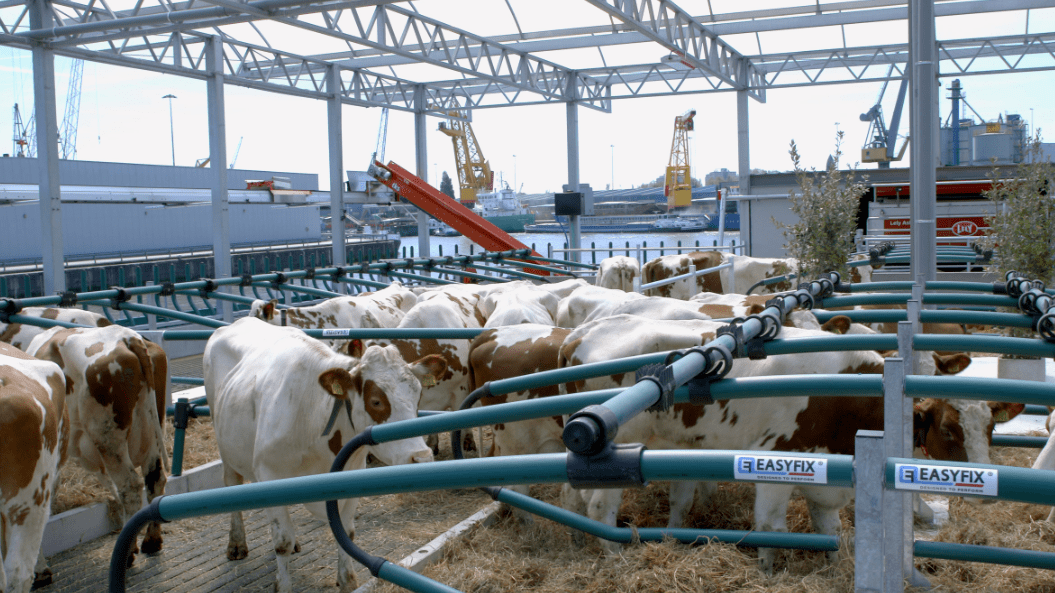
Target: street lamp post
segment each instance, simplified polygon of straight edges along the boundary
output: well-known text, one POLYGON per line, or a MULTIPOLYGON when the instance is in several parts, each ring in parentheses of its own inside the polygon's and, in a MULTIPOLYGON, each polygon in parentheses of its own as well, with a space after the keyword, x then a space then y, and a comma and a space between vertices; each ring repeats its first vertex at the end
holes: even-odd
POLYGON ((172 99, 178 98, 171 93, 162 97, 169 100, 170 114, 170 137, 172 156, 172 165, 175 166, 174 141, 174 129, 173 124, 172 103, 172 99))
POLYGON ((610 145, 611 151, 611 180, 610 189, 615 191, 614 178, 614 144, 610 145))

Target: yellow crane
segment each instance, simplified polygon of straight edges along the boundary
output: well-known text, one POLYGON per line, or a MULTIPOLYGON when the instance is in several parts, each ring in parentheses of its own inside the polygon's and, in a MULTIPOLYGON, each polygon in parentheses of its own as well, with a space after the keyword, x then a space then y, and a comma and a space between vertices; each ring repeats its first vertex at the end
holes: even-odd
MULTIPOLYGON (((468 110, 455 109, 447 112, 449 118, 447 122, 440 122, 439 131, 451 137, 452 141, 460 188, 460 202, 471 209, 476 203, 476 197, 478 193, 493 191, 493 173, 488 162, 483 155, 468 119, 468 110)), ((452 107, 459 107, 455 101, 452 107)))
POLYGON ((668 209, 687 207, 691 205, 692 181, 690 165, 688 134, 694 130, 694 117, 697 111, 692 109, 675 118, 674 134, 665 179, 664 194, 667 198, 668 209))

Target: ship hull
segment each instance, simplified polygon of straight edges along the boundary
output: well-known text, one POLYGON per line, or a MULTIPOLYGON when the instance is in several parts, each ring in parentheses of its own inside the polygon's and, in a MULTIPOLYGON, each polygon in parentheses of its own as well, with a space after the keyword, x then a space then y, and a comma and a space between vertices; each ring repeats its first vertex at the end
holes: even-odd
POLYGON ((515 215, 505 215, 485 217, 483 218, 503 231, 516 233, 525 232, 525 225, 532 225, 535 221, 535 216, 532 214, 519 214, 515 215))

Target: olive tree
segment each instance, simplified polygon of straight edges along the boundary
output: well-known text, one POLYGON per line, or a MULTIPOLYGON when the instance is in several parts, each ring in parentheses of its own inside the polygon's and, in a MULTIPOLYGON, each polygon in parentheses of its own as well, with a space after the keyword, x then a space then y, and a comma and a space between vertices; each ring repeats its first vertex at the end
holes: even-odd
POLYGON ((1001 179, 1000 169, 994 169, 989 176, 993 187, 983 193, 993 204, 994 213, 985 219, 990 228, 989 233, 983 243, 986 247, 995 250, 990 270, 1002 277, 1011 270, 1026 278, 1044 281, 1046 286, 1052 286, 1055 269, 1055 202, 1051 193, 1055 185, 1055 166, 1043 154, 1039 130, 1034 137, 1027 139, 1023 152, 1024 160, 1017 165, 1013 178, 1001 179))
POLYGON ((798 259, 797 272, 799 280, 810 280, 830 271, 836 271, 846 278, 848 270, 846 262, 854 247, 859 201, 866 190, 867 177, 854 182, 851 175, 844 181, 844 172, 839 169, 843 132, 839 131, 836 138, 835 151, 829 160, 825 172, 818 174, 815 169, 805 170, 801 164, 801 158, 794 140, 790 143, 790 153, 799 188, 797 197, 793 191, 789 196, 792 211, 800 220, 790 225, 774 220, 777 227, 783 229, 788 256, 798 259))

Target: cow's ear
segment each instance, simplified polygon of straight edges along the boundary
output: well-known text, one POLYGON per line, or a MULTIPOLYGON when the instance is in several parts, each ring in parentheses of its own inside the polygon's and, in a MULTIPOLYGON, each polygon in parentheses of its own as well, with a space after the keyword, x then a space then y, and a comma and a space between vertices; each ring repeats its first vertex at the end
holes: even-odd
POLYGON ((923 448, 925 444, 927 434, 934 424, 934 419, 935 413, 933 407, 933 400, 918 400, 914 406, 913 421, 914 447, 919 448, 923 448))
POLYGON ((1023 412, 1025 408, 1025 404, 1019 403, 1013 403, 997 402, 989 401, 988 404, 991 410, 994 422, 1007 422, 1023 412))
POLYGON ((945 375, 952 375, 960 373, 970 365, 972 360, 968 354, 962 352, 945 355, 940 355, 933 352, 933 358, 936 366, 940 374, 945 375))
POLYGON ((348 399, 355 389, 355 382, 347 369, 336 367, 328 370, 319 375, 318 381, 322 388, 337 399, 348 399))
POLYGON ((410 364, 411 370, 419 380, 423 387, 430 387, 436 385, 443 376, 448 366, 446 361, 441 355, 435 354, 431 354, 410 364))
POLYGON ((262 317, 265 321, 269 321, 274 318, 276 307, 278 301, 273 299, 264 304, 261 308, 262 317))
POLYGON ((348 356, 355 358, 360 358, 363 356, 364 346, 362 340, 358 339, 352 339, 347 341, 345 348, 348 356))
POLYGON ((833 317, 828 321, 823 324, 821 329, 828 332, 841 335, 845 334, 849 331, 851 320, 846 315, 838 315, 833 317))

